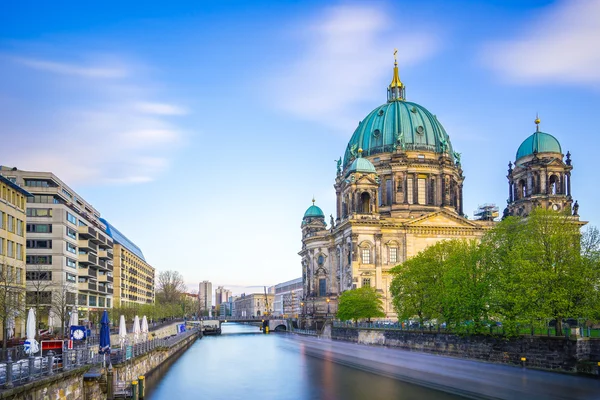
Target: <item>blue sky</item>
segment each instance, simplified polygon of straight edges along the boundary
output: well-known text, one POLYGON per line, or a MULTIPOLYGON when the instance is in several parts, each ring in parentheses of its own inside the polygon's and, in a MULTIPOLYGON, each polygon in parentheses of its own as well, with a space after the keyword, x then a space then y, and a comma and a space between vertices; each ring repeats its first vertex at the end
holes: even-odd
POLYGON ((507 196, 506 171, 521 141, 533 132, 536 112, 541 116, 541 129, 556 136, 574 161, 572 194, 579 201, 581 218, 596 226, 600 223, 594 173, 598 141, 594 122, 600 102, 600 1, 497 1, 370 1, 366 2, 278 1, 101 2, 94 6, 78 2, 2 2, 0 15, 0 164, 26 169, 52 171, 93 204, 114 225, 142 248, 148 261, 159 270, 178 269, 191 285, 205 279, 240 290, 245 286, 274 284, 300 276, 300 222, 313 194, 326 215, 334 214, 335 159, 341 156, 359 120, 386 100, 386 88, 391 78, 394 47, 399 49, 400 76, 407 87, 407 98, 434 112, 449 133, 454 149, 461 153, 465 177, 465 211, 470 216, 480 203, 496 203, 503 209, 507 196))

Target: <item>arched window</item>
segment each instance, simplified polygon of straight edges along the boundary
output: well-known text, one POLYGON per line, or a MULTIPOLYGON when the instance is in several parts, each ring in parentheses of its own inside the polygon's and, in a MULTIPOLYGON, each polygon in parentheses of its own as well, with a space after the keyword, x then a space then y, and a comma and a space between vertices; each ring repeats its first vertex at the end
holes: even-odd
POLYGON ((370 252, 370 248, 366 247, 361 249, 361 253, 362 263, 365 264, 370 264, 371 262, 370 252))
POLYGON ((370 213, 370 196, 368 192, 363 192, 360 197, 360 207, 359 212, 362 213, 370 213))
POLYGON ((527 186, 525 180, 524 181, 523 179, 519 181, 519 190, 518 195, 519 193, 519 199, 525 198, 527 194, 526 195, 527 186))
POLYGON ((552 175, 549 180, 549 184, 550 194, 554 194, 553 195, 557 194, 558 190, 558 178, 556 175, 552 175))

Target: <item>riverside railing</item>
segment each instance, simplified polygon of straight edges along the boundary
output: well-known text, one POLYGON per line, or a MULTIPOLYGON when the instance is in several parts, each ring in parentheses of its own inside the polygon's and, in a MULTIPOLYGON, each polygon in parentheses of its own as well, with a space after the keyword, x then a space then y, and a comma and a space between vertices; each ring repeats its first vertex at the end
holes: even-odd
POLYGON ((169 337, 144 341, 112 350, 110 355, 98 354, 97 348, 86 347, 63 350, 62 354, 56 354, 50 350, 46 356, 31 356, 18 360, 13 360, 9 352, 7 361, 0 363, 0 388, 6 389, 39 379, 51 376, 57 373, 67 371, 88 365, 103 365, 123 363, 159 348, 169 348, 190 337, 198 334, 198 329, 192 329, 180 334, 169 337))

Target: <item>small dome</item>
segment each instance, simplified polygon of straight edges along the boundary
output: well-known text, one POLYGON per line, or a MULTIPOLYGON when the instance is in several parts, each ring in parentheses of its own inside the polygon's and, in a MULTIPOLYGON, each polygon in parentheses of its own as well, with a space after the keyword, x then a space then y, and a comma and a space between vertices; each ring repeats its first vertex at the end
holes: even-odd
POLYGON ((323 211, 317 206, 313 204, 307 210, 304 215, 303 219, 310 218, 323 218, 325 217, 323 211))
POLYGON ((377 172, 373 164, 368 160, 359 156, 359 157, 354 160, 348 170, 347 174, 354 172, 368 173, 372 173, 376 174, 377 172))
POLYGON ((550 134, 538 131, 533 133, 532 135, 525 139, 519 147, 516 156, 516 160, 537 153, 555 153, 562 154, 562 152, 560 144, 556 138, 550 134))

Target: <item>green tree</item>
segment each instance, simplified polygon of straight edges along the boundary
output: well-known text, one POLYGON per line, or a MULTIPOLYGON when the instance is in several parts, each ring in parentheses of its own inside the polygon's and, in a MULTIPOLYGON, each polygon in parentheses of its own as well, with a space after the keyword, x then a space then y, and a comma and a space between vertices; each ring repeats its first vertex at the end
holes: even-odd
POLYGON ((340 297, 338 306, 337 317, 341 320, 352 320, 356 322, 360 319, 366 319, 370 322, 371 318, 381 317, 385 317, 381 296, 374 288, 368 287, 363 287, 361 288, 343 292, 340 297))

